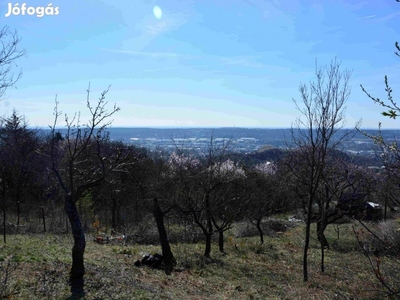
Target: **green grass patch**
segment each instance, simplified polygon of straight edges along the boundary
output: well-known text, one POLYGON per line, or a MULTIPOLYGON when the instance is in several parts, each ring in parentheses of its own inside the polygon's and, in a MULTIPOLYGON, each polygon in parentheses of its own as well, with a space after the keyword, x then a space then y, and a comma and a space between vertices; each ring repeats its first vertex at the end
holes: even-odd
MULTIPOLYGON (((219 253, 217 244, 212 244, 212 259, 203 257, 204 243, 175 243, 171 245, 178 264, 175 272, 170 276, 165 275, 163 271, 146 267, 140 268, 134 267, 134 262, 141 259, 144 253, 161 253, 161 248, 157 245, 125 245, 97 244, 88 238, 85 256, 86 276, 85 274, 86 299, 257 299, 378 299, 383 295, 378 292, 381 288, 376 280, 366 258, 359 249, 350 224, 342 224, 340 228, 339 240, 332 225, 328 226, 327 237, 332 246, 330 250, 325 251, 326 273, 320 272, 320 253, 318 241, 313 237, 309 251, 309 282, 303 282, 302 269, 302 262, 304 238, 304 228, 300 225, 273 236, 266 236, 262 246, 257 236, 243 238, 227 235, 225 247, 226 253, 219 253)), ((9 235, 7 245, 1 245, 0 260, 2 267, 9 259, 17 268, 10 274, 8 285, 17 289, 13 299, 64 299, 69 296, 68 275, 71 264, 72 237, 65 235, 9 235)), ((312 234, 315 238, 315 227, 312 234)))

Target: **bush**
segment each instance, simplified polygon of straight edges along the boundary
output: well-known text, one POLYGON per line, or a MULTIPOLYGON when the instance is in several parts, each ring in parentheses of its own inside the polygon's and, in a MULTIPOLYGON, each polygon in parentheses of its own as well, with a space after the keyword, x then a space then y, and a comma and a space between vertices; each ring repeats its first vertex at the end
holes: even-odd
POLYGON ((382 221, 378 223, 377 229, 375 233, 376 236, 371 236, 371 246, 375 254, 384 255, 389 255, 398 257, 400 254, 400 227, 399 220, 388 220, 386 221, 382 221))
POLYGON ((399 220, 390 220, 379 222, 373 230, 374 223, 369 224, 367 225, 362 223, 363 228, 354 231, 358 241, 364 253, 367 257, 375 275, 384 288, 382 292, 392 299, 400 299, 400 288, 399 284, 400 280, 400 227, 399 220))

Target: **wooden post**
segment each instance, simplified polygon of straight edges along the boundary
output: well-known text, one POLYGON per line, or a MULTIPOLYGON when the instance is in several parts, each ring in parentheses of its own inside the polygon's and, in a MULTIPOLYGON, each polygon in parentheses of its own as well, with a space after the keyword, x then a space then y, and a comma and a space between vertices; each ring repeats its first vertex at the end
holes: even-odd
POLYGON ((66 213, 65 215, 66 219, 65 217, 66 223, 66 232, 68 235, 69 229, 68 222, 69 224, 68 216, 66 213))
POLYGON ((19 233, 20 219, 20 201, 18 201, 17 204, 17 233, 19 233))
POLYGON ((46 234, 46 226, 45 217, 44 206, 42 206, 42 213, 43 225, 44 231, 46 234))

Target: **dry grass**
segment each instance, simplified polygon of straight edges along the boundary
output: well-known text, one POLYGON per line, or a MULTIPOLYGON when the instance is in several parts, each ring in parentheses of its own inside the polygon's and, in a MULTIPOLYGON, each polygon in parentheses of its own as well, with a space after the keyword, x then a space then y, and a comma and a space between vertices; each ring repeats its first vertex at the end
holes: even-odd
MULTIPOLYGON (((378 299, 383 296, 378 292, 380 288, 365 257, 358 248, 356 240, 349 225, 343 224, 341 228, 339 241, 333 228, 328 228, 328 236, 333 248, 326 251, 326 271, 322 275, 320 271, 320 254, 317 241, 313 241, 309 253, 309 262, 310 280, 304 284, 302 274, 302 261, 303 227, 299 226, 280 234, 276 237, 266 237, 265 245, 260 245, 257 237, 237 238, 232 235, 227 238, 226 245, 227 254, 217 253, 217 245, 213 245, 212 259, 207 259, 202 256, 204 248, 202 243, 194 244, 173 244, 172 249, 178 261, 177 270, 170 276, 165 275, 162 270, 135 267, 134 263, 144 253, 161 252, 160 247, 151 245, 100 245, 89 240, 85 254, 86 264, 86 299, 262 299, 378 299)), ((0 259, 4 264, 9 259, 18 268, 10 274, 7 286, 14 294, 10 299, 64 299, 69 296, 68 273, 71 261, 70 252, 72 241, 69 236, 41 235, 14 235, 8 237, 8 244, 0 246, 0 259)))

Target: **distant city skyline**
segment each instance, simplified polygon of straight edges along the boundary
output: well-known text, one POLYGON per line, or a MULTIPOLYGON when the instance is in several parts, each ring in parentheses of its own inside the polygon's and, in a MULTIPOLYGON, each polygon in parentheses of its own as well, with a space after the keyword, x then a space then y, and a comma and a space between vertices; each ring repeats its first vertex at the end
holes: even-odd
MULTIPOLYGON (((14 72, 22 69, 23 75, 14 88, 10 88, 0 105, 2 114, 10 115, 14 108, 27 119, 31 127, 47 127, 53 123, 53 111, 56 94, 60 111, 71 116, 80 110, 82 123, 87 122, 86 91, 90 82, 92 103, 96 102, 101 92, 111 86, 106 98, 111 108, 114 103, 122 109, 113 116, 113 127, 175 127, 197 128, 230 127, 255 128, 289 128, 300 114, 296 109, 292 99, 300 100, 299 85, 313 80, 316 60, 320 66, 328 64, 336 57, 344 69, 354 70, 351 80, 352 92, 347 104, 347 127, 351 129, 358 120, 362 118, 362 128, 376 129, 381 121, 384 129, 400 128, 400 123, 380 115, 382 108, 372 102, 361 90, 360 83, 375 97, 386 100, 384 76, 388 76, 395 100, 400 96, 400 58, 395 56, 394 42, 400 41, 400 4, 393 0, 340 1, 290 0, 286 1, 272 0, 193 1, 163 0, 158 1, 60 0, 51 2, 53 7, 58 9, 58 15, 7 15, 9 3, 0 4, 2 25, 17 31, 22 40, 20 46, 27 50, 27 57, 18 60, 14 72)), ((49 7, 49 3, 33 0, 26 3, 26 7, 49 7)), ((64 126, 64 118, 60 117, 58 127, 64 126)))

